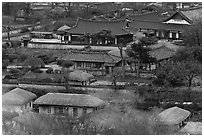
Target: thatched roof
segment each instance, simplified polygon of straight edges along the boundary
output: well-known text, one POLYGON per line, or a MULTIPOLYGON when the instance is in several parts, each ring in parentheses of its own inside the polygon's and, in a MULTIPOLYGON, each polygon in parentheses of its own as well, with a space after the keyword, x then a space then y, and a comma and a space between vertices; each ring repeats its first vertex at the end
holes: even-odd
POLYGON ((41 67, 45 65, 45 63, 43 62, 44 61, 39 58, 31 57, 27 59, 23 62, 24 66, 36 66, 41 67))
POLYGON ((16 88, 12 90, 11 91, 4 94, 3 93, 2 100, 2 105, 5 106, 14 106, 23 105, 36 98, 37 96, 34 94, 30 92, 19 88, 16 88))
POLYGON ((40 80, 48 78, 51 79, 55 80, 64 79, 65 76, 68 76, 69 80, 74 80, 82 82, 83 81, 87 81, 95 77, 91 74, 78 70, 75 70, 73 71, 68 74, 58 74, 56 73, 50 74, 46 72, 39 73, 35 73, 31 71, 28 72, 21 78, 26 79, 38 79, 40 80))
POLYGON ((67 117, 57 116, 45 114, 29 112, 29 113, 24 114, 20 116, 13 118, 14 121, 22 124, 25 125, 25 130, 33 134, 38 134, 42 135, 47 134, 68 134, 69 130, 68 130, 70 125, 69 122, 70 119, 67 117))
POLYGON ((72 80, 83 81, 87 81, 95 77, 93 75, 82 71, 76 70, 72 72, 71 72, 67 75, 70 77, 68 78, 72 80))
POLYGON ((160 121, 167 125, 175 125, 180 123, 186 119, 191 113, 187 110, 182 109, 178 107, 171 107, 173 108, 169 108, 163 111, 158 115, 160 120, 162 120, 160 121))
POLYGON ((200 122, 187 122, 187 125, 178 132, 189 134, 192 135, 202 135, 202 123, 200 122))
POLYGON ((56 93, 49 93, 47 94, 42 96, 35 100, 34 104, 45 105, 62 105, 75 106, 84 107, 82 106, 89 107, 95 107, 103 105, 105 105, 104 101, 100 99, 90 95, 82 94, 72 94, 56 93))

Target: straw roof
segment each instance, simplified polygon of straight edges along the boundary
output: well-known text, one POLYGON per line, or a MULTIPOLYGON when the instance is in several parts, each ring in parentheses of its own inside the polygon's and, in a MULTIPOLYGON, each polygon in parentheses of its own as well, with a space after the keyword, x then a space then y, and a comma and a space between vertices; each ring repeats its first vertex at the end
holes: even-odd
POLYGON ((40 80, 48 78, 51 79, 55 80, 64 79, 65 76, 68 75, 70 81, 71 80, 76 80, 81 82, 83 81, 87 81, 95 77, 93 75, 86 72, 84 72, 79 70, 75 70, 73 71, 68 74, 58 74, 54 73, 55 74, 50 74, 46 72, 39 73, 35 73, 31 71, 27 72, 22 78, 27 79, 38 79, 40 80))
POLYGON ((43 62, 44 61, 39 58, 31 57, 27 59, 26 59, 23 64, 25 65, 23 66, 36 66, 41 67, 45 65, 45 63, 43 62))
POLYGON ((74 70, 76 71, 71 72, 67 75, 70 77, 68 78, 72 80, 83 81, 87 81, 95 77, 93 75, 79 70, 74 70))
POLYGON ((23 105, 36 98, 37 96, 34 94, 30 92, 19 88, 16 88, 12 90, 11 91, 4 94, 3 94, 2 98, 2 102, 3 106, 14 106, 23 105))
POLYGON ((20 123, 24 125, 25 125, 25 130, 33 134, 42 134, 40 135, 47 134, 67 134, 70 125, 69 122, 70 119, 67 117, 57 116, 45 114, 29 112, 29 113, 24 114, 20 116, 13 118, 13 121, 20 123))
POLYGON ((178 132, 185 133, 192 135, 202 135, 202 123, 200 122, 187 122, 187 125, 178 132))
POLYGON ((167 109, 163 111, 158 115, 160 120, 162 120, 160 121, 167 125, 175 125, 180 123, 186 119, 191 113, 187 110, 182 109, 178 107, 174 107, 167 109))
POLYGON ((95 107, 105 105, 104 101, 100 99, 90 95, 82 94, 72 94, 56 93, 49 93, 47 94, 42 96, 35 100, 34 104, 45 105, 62 105, 71 106, 88 107, 95 107))

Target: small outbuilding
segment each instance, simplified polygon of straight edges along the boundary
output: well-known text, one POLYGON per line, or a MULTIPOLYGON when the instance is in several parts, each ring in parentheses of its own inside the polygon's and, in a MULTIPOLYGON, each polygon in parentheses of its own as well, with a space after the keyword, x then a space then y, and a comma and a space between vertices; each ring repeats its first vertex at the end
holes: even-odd
POLYGON ((169 127, 171 130, 176 131, 178 130, 185 125, 184 121, 189 117, 191 113, 189 111, 175 106, 176 107, 172 107, 165 110, 161 112, 158 116, 160 120, 163 125, 169 127))
POLYGON ((74 94, 56 93, 49 93, 47 94, 42 96, 35 100, 34 104, 38 107, 39 113, 56 114, 71 116, 75 117, 79 117, 83 115, 91 112, 102 108, 105 106, 105 102, 102 100, 96 97, 90 95, 84 94, 74 94))
POLYGON ((191 135, 202 135, 202 123, 200 122, 187 122, 187 125, 178 132, 181 133, 191 135))
POLYGON ((30 92, 23 89, 17 88, 14 89, 2 95, 2 110, 5 111, 12 112, 16 112, 20 115, 21 114, 29 111, 32 110, 33 106, 33 100, 37 98, 38 97, 34 94, 30 92))

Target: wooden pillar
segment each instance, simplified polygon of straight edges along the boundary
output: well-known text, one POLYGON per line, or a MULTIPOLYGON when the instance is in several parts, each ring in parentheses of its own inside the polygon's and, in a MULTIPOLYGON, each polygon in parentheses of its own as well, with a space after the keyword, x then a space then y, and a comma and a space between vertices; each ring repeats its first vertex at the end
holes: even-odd
POLYGON ((172 32, 169 32, 169 38, 172 38, 172 32))
POLYGON ((92 38, 90 38, 89 41, 90 44, 92 44, 92 38))
POLYGON ((71 33, 68 38, 68 41, 71 42, 71 33))
POLYGON ((108 42, 106 38, 105 43, 106 45, 108 42))
POLYGON ((176 35, 176 39, 179 39, 179 32, 177 32, 176 35))
POLYGON ((117 37, 115 37, 115 45, 117 45, 117 44, 118 40, 117 42, 117 37))
POLYGON ((51 114, 54 114, 54 106, 52 106, 51 109, 51 114))

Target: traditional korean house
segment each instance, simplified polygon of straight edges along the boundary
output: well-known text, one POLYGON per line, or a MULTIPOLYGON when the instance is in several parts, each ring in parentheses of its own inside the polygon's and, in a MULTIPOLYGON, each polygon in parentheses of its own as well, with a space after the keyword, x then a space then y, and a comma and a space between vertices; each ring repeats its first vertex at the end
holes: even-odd
POLYGON ((45 71, 44 71, 41 73, 36 73, 31 71, 27 72, 24 76, 19 79, 20 81, 20 83, 34 83, 32 82, 40 83, 38 82, 42 83, 51 84, 55 83, 62 84, 65 82, 65 78, 63 77, 68 77, 69 79, 69 84, 72 85, 89 85, 93 82, 95 81, 95 80, 93 75, 86 72, 81 71, 77 70, 68 70, 71 71, 67 74, 68 73, 62 73, 62 71, 60 70, 58 71, 53 71, 49 73, 48 73, 45 71))
POLYGON ((163 125, 164 126, 168 127, 171 131, 177 131, 181 129, 185 124, 185 120, 189 117, 191 113, 187 110, 182 109, 178 107, 171 107, 173 108, 169 108, 161 112, 158 116, 160 120, 163 125))
POLYGON ((103 30, 107 30, 111 31, 111 35, 115 38, 113 38, 109 40, 106 38, 103 39, 105 40, 92 39, 90 38, 88 42, 90 43, 88 44, 94 45, 98 44, 99 45, 117 45, 122 42, 124 42, 124 39, 126 39, 126 41, 132 41, 132 34, 131 34, 124 28, 126 27, 125 20, 113 20, 109 21, 103 20, 105 21, 97 20, 90 20, 78 18, 76 25, 68 30, 67 31, 63 38, 63 41, 68 41, 66 42, 73 43, 80 42, 79 36, 81 36, 87 33, 88 33, 91 35, 99 32, 103 30))
POLYGON ((150 47, 151 49, 149 52, 149 54, 150 56, 155 58, 156 60, 156 64, 154 63, 150 64, 152 69, 153 67, 155 70, 158 65, 161 65, 167 62, 167 61, 171 61, 172 57, 176 54, 177 51, 184 48, 183 46, 178 46, 170 42, 166 41, 161 41, 157 43, 158 44, 153 45, 150 47))
POLYGON ((124 45, 129 42, 133 40, 133 35, 127 30, 126 29, 127 25, 127 21, 125 19, 115 20, 112 19, 108 20, 104 20, 98 19, 94 20, 90 19, 84 19, 78 18, 75 25, 71 28, 63 31, 58 31, 54 33, 50 32, 33 32, 31 33, 31 37, 32 37, 28 44, 29 49, 30 48, 40 48, 61 49, 82 49, 86 46, 89 45, 91 48, 99 50, 108 50, 106 49, 111 50, 118 47, 118 44, 123 43, 124 45), (94 35, 96 34, 103 31, 109 31, 111 35, 102 35, 104 36, 98 35, 94 35), (89 38, 84 38, 85 34, 89 34, 86 36, 89 38))
POLYGON ((94 97, 90 95, 84 94, 73 94, 55 93, 49 93, 47 94, 42 96, 35 100, 34 104, 38 107, 39 113, 56 114, 73 116, 74 117, 79 117, 83 115, 99 109, 101 109, 104 107, 105 103, 104 101, 98 98, 94 97))
POLYGON ((34 94, 30 92, 19 88, 16 88, 2 95, 2 109, 3 111, 14 112, 18 113, 20 115, 23 113, 27 112, 31 110, 32 110, 33 106, 33 100, 37 98, 38 97, 34 94))
POLYGON ((86 51, 71 51, 71 52, 67 54, 61 58, 58 59, 61 60, 66 60, 74 62, 74 69, 78 69, 83 70, 90 73, 94 75, 105 75, 111 72, 114 66, 120 65, 121 59, 121 58, 110 54, 106 52, 86 51))
POLYGON ((128 28, 130 31, 135 33, 136 30, 140 32, 148 33, 152 33, 155 36, 162 39, 167 39, 178 40, 182 39, 182 32, 184 32, 186 28, 193 24, 193 22, 197 19, 201 19, 202 15, 202 8, 196 8, 192 9, 184 10, 177 11, 169 17, 168 12, 160 13, 162 12, 155 12, 137 15, 132 15, 127 17, 132 20, 132 23, 129 23, 129 28, 128 28))
POLYGON ((187 122, 187 124, 178 132, 179 134, 194 135, 202 135, 202 122, 187 122))

